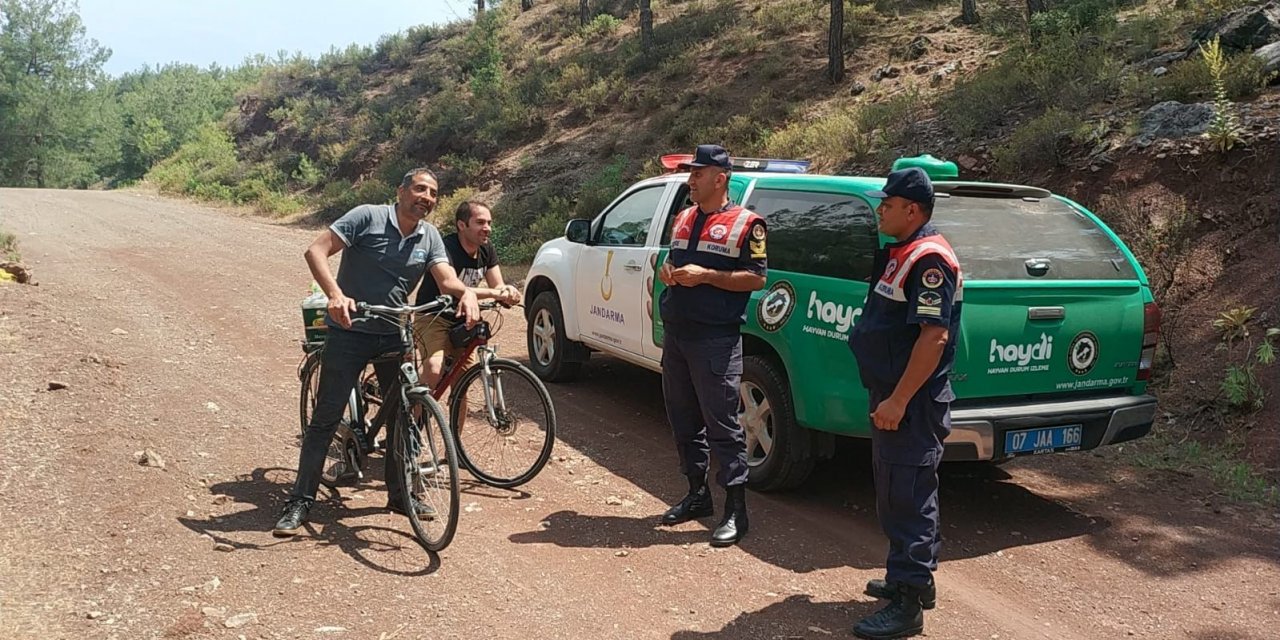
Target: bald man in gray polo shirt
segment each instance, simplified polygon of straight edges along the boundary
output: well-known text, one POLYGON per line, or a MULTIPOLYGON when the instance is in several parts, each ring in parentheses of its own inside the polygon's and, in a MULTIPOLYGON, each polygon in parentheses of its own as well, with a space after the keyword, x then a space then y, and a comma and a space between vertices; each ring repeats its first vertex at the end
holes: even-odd
MULTIPOLYGON (((302 444, 297 478, 289 500, 273 531, 276 536, 295 536, 305 523, 317 491, 329 444, 339 423, 348 396, 368 363, 380 355, 405 349, 396 323, 377 317, 353 317, 357 301, 390 306, 402 306, 425 273, 429 272, 441 291, 458 299, 458 315, 472 325, 479 317, 476 294, 465 286, 450 263, 439 231, 423 219, 434 209, 438 195, 438 181, 430 171, 421 167, 406 174, 398 187, 396 205, 359 205, 337 220, 310 245, 305 254, 311 273, 329 299, 326 323, 329 329, 321 361, 321 374, 316 405, 302 444), (328 258, 341 250, 343 254, 336 279, 330 270, 328 258)), ((389 509, 400 510, 401 481, 392 452, 385 457, 389 509)), ((378 366, 379 385, 384 389, 398 377, 396 362, 378 366)), ((416 506, 420 515, 430 515, 427 505, 416 506)))

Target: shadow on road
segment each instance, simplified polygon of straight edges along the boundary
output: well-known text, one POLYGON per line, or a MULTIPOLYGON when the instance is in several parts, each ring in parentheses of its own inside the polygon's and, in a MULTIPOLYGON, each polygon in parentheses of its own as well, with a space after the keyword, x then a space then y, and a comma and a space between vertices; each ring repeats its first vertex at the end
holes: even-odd
MULTIPOLYGON (((584 548, 638 548, 700 543, 707 543, 708 535, 704 529, 688 530, 695 525, 687 524, 672 528, 657 526, 657 517, 629 518, 631 517, 586 515, 573 511, 558 511, 543 518, 548 524, 544 530, 514 534, 508 537, 514 543, 548 543, 563 547, 584 548)), ((701 522, 714 527, 710 517, 701 522)))
POLYGON ((814 602, 811 595, 792 595, 784 600, 768 606, 758 611, 744 612, 717 631, 706 632, 694 631, 680 631, 672 635, 672 640, 737 640, 747 638, 808 638, 830 636, 839 638, 852 637, 850 630, 858 620, 871 613, 881 605, 875 601, 846 603, 838 602, 814 602))
MULTIPOLYGON (((1083 537, 1087 543, 1147 574, 1165 576, 1205 570, 1244 553, 1280 563, 1278 556, 1238 524, 1206 513, 1189 513, 1176 485, 1152 487, 1114 477, 1116 469, 1132 469, 1124 462, 1104 459, 1096 452, 1017 460, 1002 468, 987 464, 943 466, 940 495, 943 521, 943 562, 971 558, 1019 547, 1083 537)), ((786 493, 749 493, 752 530, 742 549, 774 565, 801 572, 841 566, 882 567, 886 547, 874 512, 874 490, 869 469, 869 447, 862 441, 842 439, 835 458, 819 466, 804 487, 786 493)), ((685 491, 664 411, 659 375, 607 357, 594 357, 585 367, 580 382, 548 385, 559 415, 558 437, 598 464, 666 503, 675 503, 685 491)), ((654 528, 658 513, 647 519, 587 516, 569 510, 550 514, 552 525, 548 530, 512 535, 512 541, 546 543, 569 547, 634 547, 704 541, 717 520, 708 518, 696 532, 654 528)), ((718 516, 724 493, 714 488, 718 516)))
POLYGON ((209 489, 213 495, 226 495, 236 503, 253 505, 253 508, 208 518, 181 517, 177 520, 190 530, 211 536, 215 543, 229 544, 236 550, 263 550, 284 545, 314 541, 325 546, 336 546, 360 564, 383 573, 404 576, 424 576, 435 572, 440 566, 439 555, 424 550, 410 532, 408 522, 398 515, 390 515, 384 507, 385 497, 381 490, 369 490, 370 496, 361 500, 352 499, 350 489, 346 495, 322 487, 303 534, 294 538, 284 539, 272 537, 270 531, 284 506, 284 497, 293 480, 293 470, 277 468, 258 468, 249 474, 239 476, 234 480, 213 485, 209 489), (363 518, 378 518, 378 524, 348 524, 363 518), (396 528, 381 525, 382 520, 395 523, 396 528))

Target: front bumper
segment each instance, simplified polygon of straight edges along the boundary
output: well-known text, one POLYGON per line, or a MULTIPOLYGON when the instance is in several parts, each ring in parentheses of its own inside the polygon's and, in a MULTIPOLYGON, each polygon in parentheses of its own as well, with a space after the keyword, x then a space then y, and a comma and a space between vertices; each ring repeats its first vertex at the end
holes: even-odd
POLYGON ((945 442, 944 461, 978 461, 999 460, 1012 457, 1004 452, 1005 433, 1009 431, 1074 424, 1082 425, 1083 431, 1080 451, 1140 438, 1148 434, 1155 420, 1157 401, 1150 395, 1127 395, 1083 400, 998 404, 952 409, 952 432, 945 442))

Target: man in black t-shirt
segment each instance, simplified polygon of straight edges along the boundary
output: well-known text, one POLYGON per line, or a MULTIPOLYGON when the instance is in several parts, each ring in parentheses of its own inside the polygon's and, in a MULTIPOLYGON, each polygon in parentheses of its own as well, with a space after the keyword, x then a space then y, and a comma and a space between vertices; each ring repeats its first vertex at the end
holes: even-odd
MULTIPOLYGON (((479 202, 467 201, 460 204, 455 213, 457 232, 444 236, 443 241, 449 260, 463 283, 481 299, 495 299, 507 305, 518 304, 522 298, 518 288, 504 283, 495 250, 489 242, 492 229, 492 213, 488 206, 479 202)), ((434 389, 442 376, 446 354, 455 360, 462 355, 463 349, 453 347, 447 333, 455 324, 453 317, 419 317, 415 327, 415 336, 420 354, 424 361, 426 382, 434 389)), ((441 294, 434 280, 424 279, 417 295, 416 304, 424 304, 441 294)), ((464 365, 469 366, 475 361, 472 356, 464 365)))

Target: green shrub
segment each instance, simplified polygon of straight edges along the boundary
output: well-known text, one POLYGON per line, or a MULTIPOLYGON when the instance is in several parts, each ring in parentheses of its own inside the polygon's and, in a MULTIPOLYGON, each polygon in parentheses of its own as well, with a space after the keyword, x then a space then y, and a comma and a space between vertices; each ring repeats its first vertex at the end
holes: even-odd
POLYGON ((1060 33, 1046 33, 1036 42, 1017 45, 1005 54, 997 65, 962 81, 937 102, 939 114, 950 130, 964 138, 972 138, 991 131, 1019 107, 1029 103, 1042 109, 1057 108, 1080 111, 1100 101, 1113 100, 1123 88, 1134 93, 1143 88, 1126 82, 1122 62, 1111 54, 1101 38, 1068 31, 1060 33))
POLYGON ((668 58, 691 53, 696 47, 730 30, 745 13, 732 0, 693 0, 679 19, 669 20, 655 24, 653 31, 653 49, 647 57, 639 51, 639 33, 622 45, 611 56, 593 56, 600 69, 609 71, 622 66, 628 76, 635 76, 651 71, 668 58))
POLYGON ((579 32, 583 38, 589 41, 594 41, 599 40, 611 35, 619 29, 623 24, 622 20, 609 14, 601 14, 595 16, 588 24, 580 28, 579 32))
POLYGON ((526 66, 517 73, 513 90, 515 98, 521 102, 533 106, 545 106, 554 96, 556 80, 556 70, 560 67, 542 56, 531 54, 521 59, 527 60, 526 66))
POLYGON ((439 199, 435 210, 431 216, 432 221, 444 235, 450 233, 455 229, 455 216, 457 208, 463 202, 478 199, 479 191, 473 187, 465 186, 453 190, 447 195, 439 199))
POLYGON ((1079 0, 1069 3, 1063 3, 1060 7, 1038 13, 1031 18, 1030 25, 1031 34, 1036 37, 1059 37, 1063 36, 1076 37, 1085 33, 1094 33, 1106 31, 1115 25, 1116 0, 1079 0))
POLYGON ((17 261, 21 259, 17 249, 17 237, 12 233, 4 231, 0 231, 0 256, 3 256, 6 260, 17 261))
POLYGON ((218 183, 199 183, 193 185, 190 190, 183 192, 199 200, 233 203, 237 202, 236 191, 229 185, 218 183))
POLYGON ((813 0, 784 0, 781 2, 770 4, 756 13, 754 18, 761 37, 772 39, 794 35, 801 32, 825 28, 827 4, 813 0))
POLYGON ((875 10, 874 6, 862 4, 856 4, 851 0, 845 0, 844 17, 845 21, 843 35, 847 45, 856 46, 859 41, 868 35, 881 20, 881 14, 875 10))
POLYGON ((295 183, 304 189, 311 189, 318 185, 325 176, 323 171, 315 164, 310 160, 309 156, 304 153, 299 155, 297 165, 291 176, 295 183))
POLYGON ((759 32, 752 23, 744 21, 736 24, 717 41, 716 52, 721 59, 728 59, 742 57, 761 52, 769 48, 769 43, 761 37, 759 32))
POLYGON ((1125 59, 1130 62, 1136 62, 1148 59, 1164 46, 1178 40, 1182 35, 1178 30, 1178 26, 1172 16, 1165 12, 1152 15, 1138 15, 1130 17, 1122 23, 1117 24, 1115 32, 1111 39, 1123 48, 1125 59))
POLYGON ((816 114, 811 118, 792 122, 782 129, 766 133, 762 143, 766 156, 809 159, 820 167, 832 167, 841 164, 848 158, 861 159, 871 151, 871 137, 861 128, 859 109, 848 104, 835 106, 833 111, 816 114))
POLYGON ((670 81, 684 80, 692 76, 698 68, 698 60, 693 51, 684 51, 667 58, 658 66, 658 77, 663 80, 670 81))
MULTIPOLYGON (((1203 56, 1195 55, 1187 58, 1171 66, 1169 73, 1158 80, 1156 93, 1161 100, 1175 100, 1181 102, 1191 102, 1212 98, 1215 92, 1213 75, 1203 56)), ((1271 78, 1265 70, 1262 60, 1248 53, 1242 53, 1226 57, 1222 73, 1222 84, 1228 99, 1239 100, 1256 96, 1271 78)))
POLYGON ((193 140, 181 146, 173 155, 157 164, 148 173, 146 178, 162 191, 177 193, 190 193, 202 184, 231 184, 238 178, 239 168, 235 146, 227 133, 215 123, 209 123, 201 128, 193 140))
POLYGON ((519 234, 513 234, 516 230, 511 227, 506 227, 508 237, 515 235, 511 241, 500 244, 495 243, 502 261, 511 264, 527 264, 531 262, 539 247, 547 241, 563 235, 568 220, 574 217, 568 200, 554 196, 548 202, 546 208, 541 210, 525 228, 518 230, 519 234))
POLYGON ((259 210, 279 216, 288 216, 302 211, 306 206, 303 200, 295 195, 273 191, 266 191, 258 196, 258 198, 254 203, 259 210))
POLYGON ((597 79, 590 84, 574 91, 568 96, 569 102, 573 107, 583 112, 588 118, 606 110, 614 102, 618 81, 612 76, 597 79))
POLYGON ((714 130, 710 139, 720 140, 725 147, 743 155, 745 150, 759 148, 761 141, 767 134, 762 120, 753 113, 734 115, 714 130))
POLYGON ((1079 115, 1060 109, 1054 108, 1027 122, 1014 131, 1007 143, 995 149, 994 153, 997 167, 1004 173, 1013 174, 1030 169, 1039 169, 1058 166, 1063 160, 1072 136, 1082 125, 1079 115))
POLYGON ((1256 311, 1256 307, 1243 306, 1231 308, 1220 313, 1211 325, 1221 333, 1218 350, 1227 353, 1228 364, 1220 388, 1229 409, 1244 411, 1256 411, 1263 408, 1267 392, 1258 379, 1257 367, 1269 367, 1274 364, 1276 357, 1275 342, 1280 340, 1280 328, 1272 327, 1265 329, 1259 340, 1250 334, 1249 325, 1256 311))
POLYGON ((981 19, 978 27, 981 31, 1001 39, 1009 41, 1019 41, 1025 38, 1026 22, 1026 4, 1021 2, 1014 3, 980 4, 979 8, 981 19))
POLYGON ((331 219, 335 219, 355 207, 364 204, 386 204, 393 203, 395 198, 395 186, 379 180, 365 180, 355 185, 338 182, 332 183, 326 186, 321 203, 331 219))
POLYGON ((1039 45, 1023 50, 1018 64, 1034 98, 1043 108, 1056 107, 1075 110, 1083 109, 1099 101, 1112 98, 1119 90, 1124 67, 1097 39, 1069 33, 1041 40, 1039 45))
POLYGON ((1026 96, 1029 85, 1022 68, 1009 59, 990 69, 957 83, 952 90, 937 100, 937 108, 941 119, 950 130, 963 138, 973 138, 986 133, 996 126, 1004 123, 1014 108, 1026 102, 1026 96))
POLYGON ((1214 20, 1236 9, 1255 3, 1258 0, 1175 0, 1174 6, 1190 13, 1190 21, 1198 24, 1214 20))
POLYGON ((857 124, 860 131, 868 134, 878 130, 880 140, 885 147, 896 147, 914 137, 915 124, 920 120, 927 105, 918 89, 913 87, 883 102, 865 104, 857 114, 857 124))
POLYGON ((584 183, 578 193, 575 205, 572 210, 577 217, 590 218, 598 214, 631 183, 630 177, 627 173, 628 160, 626 156, 618 155, 605 164, 584 183))
MULTIPOLYGON (((485 166, 484 161, 473 157, 456 154, 448 154, 441 156, 439 163, 450 175, 448 182, 455 182, 465 185, 469 184, 479 177, 485 166)), ((445 181, 444 176, 440 178, 445 181)))

